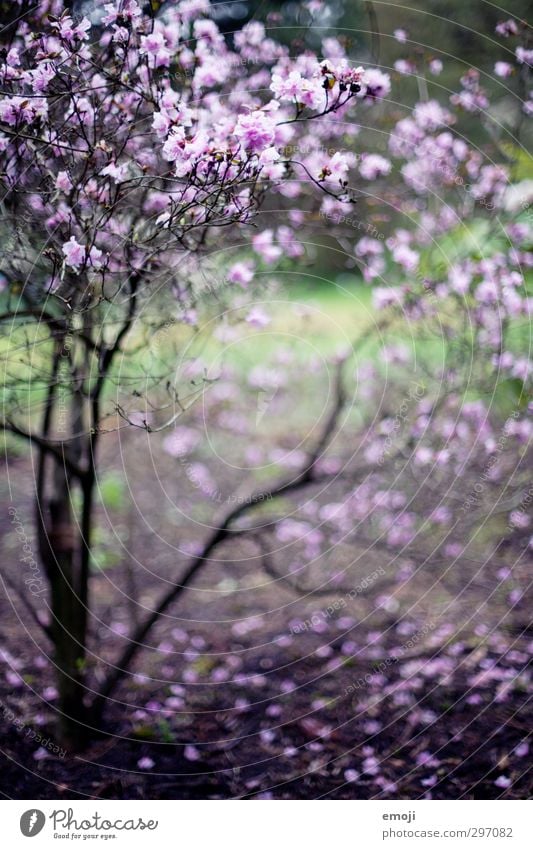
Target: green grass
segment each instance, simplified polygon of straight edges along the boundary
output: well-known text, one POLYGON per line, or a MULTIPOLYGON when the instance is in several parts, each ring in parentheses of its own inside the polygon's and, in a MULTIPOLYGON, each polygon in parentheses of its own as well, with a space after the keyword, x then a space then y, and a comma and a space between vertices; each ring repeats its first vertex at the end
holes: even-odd
MULTIPOLYGON (((146 374, 168 375, 183 397, 194 391, 184 370, 187 361, 199 360, 209 376, 214 378, 222 365, 229 367, 241 384, 245 386, 250 371, 260 365, 270 368, 283 368, 282 352, 290 352, 293 364, 307 366, 314 357, 317 363, 317 377, 333 354, 350 348, 383 318, 383 313, 377 313, 372 306, 372 289, 354 274, 339 273, 335 282, 328 278, 327 272, 318 268, 313 274, 290 272, 282 276, 282 284, 273 296, 259 287, 251 298, 269 314, 271 322, 259 331, 243 321, 250 308, 249 304, 237 310, 229 308, 225 320, 231 334, 225 339, 212 334, 219 322, 209 320, 225 309, 219 301, 208 302, 198 309, 200 330, 176 322, 147 338, 152 345, 150 358, 138 346, 145 337, 140 329, 131 333, 129 345, 137 352, 116 361, 113 380, 109 382, 107 398, 117 400, 116 382, 121 383, 125 400, 135 387, 143 394, 151 386, 146 374)), ((409 378, 421 373, 420 366, 436 371, 443 365, 446 343, 439 336, 439 327, 432 333, 399 317, 391 327, 369 339, 357 357, 358 363, 369 359, 380 369, 387 369, 382 356, 383 345, 402 344, 410 351, 413 364, 409 378)), ((37 412, 43 401, 43 384, 39 385, 41 373, 46 380, 46 368, 49 346, 42 328, 28 338, 40 342, 34 349, 24 349, 27 331, 18 328, 0 342, 0 352, 10 360, 10 373, 24 379, 25 374, 32 377, 31 385, 21 388, 17 394, 26 408, 37 412)), ((298 389, 298 400, 302 413, 312 409, 317 388, 311 389, 303 378, 298 389)), ((513 348, 525 350, 527 329, 518 327, 513 329, 513 348)), ((233 289, 228 295, 228 302, 234 303, 235 293, 233 289)), ((469 355, 467 339, 464 357, 469 355)), ((444 309, 438 320, 444 319, 444 309)), ((129 409, 135 408, 127 401, 129 409)))

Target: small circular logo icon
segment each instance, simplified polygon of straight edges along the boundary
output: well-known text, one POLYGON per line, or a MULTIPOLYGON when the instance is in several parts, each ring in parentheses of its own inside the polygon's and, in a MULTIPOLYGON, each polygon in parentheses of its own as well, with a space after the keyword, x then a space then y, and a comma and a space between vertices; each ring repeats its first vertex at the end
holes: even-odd
POLYGON ((46 818, 44 813, 37 809, 30 809, 22 814, 20 821, 20 828, 23 835, 27 837, 33 837, 40 833, 45 824, 46 818))

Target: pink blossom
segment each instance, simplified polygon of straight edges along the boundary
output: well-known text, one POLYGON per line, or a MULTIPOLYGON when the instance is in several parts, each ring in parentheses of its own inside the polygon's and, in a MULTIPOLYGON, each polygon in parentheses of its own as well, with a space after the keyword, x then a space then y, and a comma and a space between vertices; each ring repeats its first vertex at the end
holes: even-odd
POLYGON ((243 48, 249 45, 258 47, 266 37, 265 27, 261 21, 251 21, 244 26, 241 31, 237 31, 235 35, 235 42, 237 46, 243 48))
POLYGON ((175 162, 175 172, 177 177, 183 177, 190 173, 201 158, 208 151, 208 134, 204 131, 199 131, 195 136, 190 139, 185 139, 183 128, 174 128, 162 149, 167 160, 175 162))
POLYGON ((404 59, 397 59, 394 64, 394 69, 399 73, 405 75, 409 75, 416 74, 417 70, 416 65, 412 61, 404 59))
POLYGON ((27 98, 15 96, 11 98, 6 98, 0 101, 0 121, 7 123, 10 126, 14 126, 19 119, 25 123, 31 123, 35 117, 35 103, 31 103, 27 98))
POLYGON ((451 288, 460 295, 464 295, 469 290, 472 279, 472 274, 466 269, 457 265, 452 265, 449 270, 448 278, 451 288))
POLYGON ((52 686, 49 686, 44 688, 42 693, 43 697, 46 701, 52 701, 58 697, 58 691, 56 687, 52 686))
POLYGON ((171 196, 165 192, 153 191, 147 196, 143 209, 148 214, 154 214, 162 212, 168 207, 171 202, 171 196))
POLYGON ((86 261, 86 248, 77 242, 74 236, 72 236, 69 241, 63 244, 62 249, 65 259, 65 264, 72 268, 74 271, 79 272, 80 268, 86 261))
POLYGON ((259 157, 259 161, 261 165, 267 166, 273 164, 280 158, 280 154, 277 149, 273 146, 267 148, 262 151, 259 157))
POLYGON ((508 19, 507 21, 500 22, 496 25, 495 30, 496 33, 504 37, 508 37, 511 35, 516 35, 518 32, 518 27, 516 22, 512 19, 508 19))
POLYGON ((304 254, 304 248, 297 238, 295 233, 289 226, 281 225, 277 231, 277 239, 285 255, 291 258, 298 258, 304 254))
POLYGON ((419 254, 408 246, 409 245, 401 244, 394 247, 392 253, 393 259, 407 271, 412 271, 417 268, 419 261, 419 254))
POLYGON ((278 245, 274 244, 274 235, 272 229, 267 229, 252 237, 252 245, 254 250, 267 264, 271 264, 277 261, 282 254, 282 248, 278 245))
POLYGON ((156 111, 153 116, 152 127, 156 133, 160 137, 166 137, 168 133, 169 129, 171 125, 171 120, 167 113, 162 111, 156 111))
POLYGON ((524 381, 528 380, 532 372, 531 361, 526 358, 520 358, 515 360, 512 370, 513 377, 517 377, 524 381))
POLYGON ((527 49, 521 46, 516 48, 515 53, 517 60, 520 64, 525 64, 533 67, 533 49, 527 49))
POLYGON ((363 79, 364 83, 364 96, 368 99, 372 99, 385 98, 390 92, 391 88, 391 84, 389 75, 377 69, 373 68, 365 71, 363 79))
POLYGON ((85 97, 73 97, 71 107, 66 117, 71 120, 78 122, 87 127, 93 124, 95 115, 95 110, 89 99, 85 97))
POLYGON ((141 37, 140 55, 147 56, 150 67, 154 68, 165 67, 169 67, 171 55, 167 47, 164 34, 159 28, 148 35, 141 37))
POLYGON ((513 67, 510 63, 502 61, 495 62, 494 71, 495 75, 502 78, 508 78, 513 72, 513 67))
MULTIPOLYGON (((214 21, 200 18, 195 21, 193 27, 194 37, 199 41, 200 50, 207 46, 221 48, 224 42, 223 37, 214 21)), ((264 33, 263 24, 257 24, 262 28, 264 33)))
POLYGON ((365 71, 362 66, 352 67, 343 67, 343 62, 340 67, 336 71, 339 83, 343 83, 347 87, 351 89, 352 93, 356 93, 362 88, 365 76, 365 71))
POLYGON ((487 304, 493 304, 498 302, 499 298, 499 289, 497 283, 493 280, 485 280, 478 285, 475 292, 476 299, 482 303, 487 304))
POLYGON ((17 49, 13 47, 9 49, 5 60, 7 65, 12 68, 19 67, 21 63, 20 60, 20 55, 17 49))
POLYGON ((428 447, 423 445, 419 445, 415 452, 415 462, 420 465, 426 465, 430 464, 433 460, 433 451, 428 447))
POLYGON ((76 36, 81 40, 88 40, 89 36, 89 32, 91 28, 91 22, 87 17, 83 17, 80 23, 76 26, 75 31, 76 36))
POLYGON ((439 59, 434 59, 429 62, 429 70, 433 75, 437 76, 441 74, 443 69, 443 62, 439 59))
POLYGON ((233 283, 236 283, 244 288, 246 288, 253 278, 255 267, 252 261, 248 260, 248 261, 237 262, 229 268, 227 276, 229 281, 233 283))
POLYGON ((270 88, 280 101, 289 100, 298 100, 304 87, 304 81, 299 71, 293 70, 285 77, 279 74, 273 74, 270 88))
POLYGON ((174 161, 182 155, 185 142, 185 131, 183 127, 174 127, 163 146, 163 156, 169 161, 174 161))
POLYGON ((396 29, 393 34, 396 41, 397 41, 402 44, 405 44, 408 38, 408 33, 403 29, 396 29))
POLYGON ((155 765, 155 763, 150 757, 146 756, 139 759, 137 763, 137 767, 142 770, 151 770, 155 765))
POLYGON ((334 60, 337 59, 341 59, 345 57, 346 53, 345 49, 338 39, 334 37, 328 37, 323 40, 322 45, 322 55, 327 58, 334 60))
POLYGON ((183 457, 190 453, 198 444, 200 440, 200 434, 192 428, 184 426, 180 426, 175 428, 173 432, 164 439, 163 444, 164 450, 173 457, 183 457))
MULTIPOLYGON (((384 309, 390 306, 398 306, 402 305, 404 298, 404 293, 399 289, 380 287, 375 287, 372 292, 372 298, 375 308, 379 310, 384 309)), ((379 448, 378 457, 382 454, 379 448)))
POLYGON ((435 100, 429 100, 429 101, 417 103, 413 111, 413 115, 418 126, 427 131, 432 131, 450 123, 452 117, 449 111, 443 107, 435 100))
POLYGON ((119 6, 115 3, 104 3, 104 7, 105 13, 102 17, 102 22, 104 25, 111 24, 115 22, 121 10, 119 6))
POLYGON ((344 153, 337 151, 328 161, 323 167, 319 175, 319 180, 337 184, 345 184, 347 175, 349 170, 353 165, 355 161, 354 155, 350 153, 344 153))
POLYGON ((56 68, 49 62, 40 63, 37 68, 28 71, 26 75, 34 93, 41 93, 45 91, 51 81, 56 75, 56 68))
POLYGON ((258 306, 254 306, 249 312, 246 317, 246 322, 252 326, 259 329, 263 328, 270 324, 271 320, 264 310, 258 306))
POLYGON ((365 236, 359 240, 355 248, 355 251, 358 256, 365 257, 379 256, 383 254, 383 243, 375 239, 365 236))
POLYGON ((127 173, 128 169, 127 163, 118 166, 116 162, 112 162, 103 168, 101 172, 102 176, 109 176, 115 183, 119 183, 123 181, 127 173))
POLYGON ((72 183, 68 174, 66 171, 59 171, 55 182, 56 188, 64 192, 68 192, 73 188, 72 183))
POLYGON ((390 161, 378 154, 364 154, 361 159, 359 166, 359 172, 362 177, 367 180, 373 180, 389 174, 392 166, 390 161))
POLYGON ((88 256, 88 261, 92 268, 96 269, 100 269, 103 264, 102 260, 103 252, 94 245, 90 250, 88 256))
MULTIPOLYGON (((281 161, 275 161, 267 152, 267 157, 263 158, 263 154, 260 155, 259 160, 261 167, 261 175, 265 180, 269 180, 274 183, 278 184, 280 192, 286 194, 286 190, 289 185, 288 183, 278 183, 285 176, 285 163, 281 161)), ((299 192, 299 185, 295 182, 292 183, 291 190, 296 189, 296 194, 299 192)), ((273 150, 270 147, 268 151, 273 150)))
POLYGON ((416 757, 416 761, 417 765, 421 766, 434 768, 439 766, 440 762, 437 758, 428 751, 421 751, 416 757))
POLYGON ((450 523, 452 516, 450 509, 443 505, 441 505, 432 511, 430 518, 435 523, 443 525, 450 523))
POLYGON ((128 41, 129 35, 129 31, 125 27, 119 26, 115 24, 113 27, 113 34, 112 36, 113 40, 119 43, 124 43, 128 41))
POLYGON ((71 17, 67 15, 63 15, 58 22, 53 22, 51 26, 58 30, 60 36, 70 44, 76 39, 83 41, 88 40, 89 36, 88 34, 91 28, 91 24, 88 18, 84 17, 78 25, 75 25, 71 17))
POLYGON ((530 521, 529 517, 526 513, 519 510, 516 510, 511 512, 509 516, 509 520, 510 524, 517 528, 521 529, 525 529, 529 527, 530 521))
POLYGON ((257 110, 247 115, 240 116, 237 122, 234 133, 237 138, 243 146, 245 150, 253 152, 260 152, 272 146, 275 136, 275 123, 273 117, 262 110, 257 110))

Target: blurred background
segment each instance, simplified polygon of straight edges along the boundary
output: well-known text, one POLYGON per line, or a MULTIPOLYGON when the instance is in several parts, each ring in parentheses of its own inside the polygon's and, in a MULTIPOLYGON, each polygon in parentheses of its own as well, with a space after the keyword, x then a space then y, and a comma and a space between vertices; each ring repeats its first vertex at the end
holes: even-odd
MULTIPOLYGON (((383 506, 398 520, 404 507, 399 490, 407 489, 412 516, 434 515, 455 481, 452 465, 429 476, 410 460, 413 444, 406 444, 401 467, 393 464, 378 493, 358 490, 340 529, 320 531, 345 497, 342 482, 262 503, 217 550, 177 606, 160 621, 110 710, 111 734, 96 742, 86 758, 54 757, 36 737, 16 736, 6 710, 25 715, 27 725, 46 737, 56 697, 47 648, 12 587, 17 585, 19 541, 5 512, 13 501, 31 539, 35 465, 26 444, 7 434, 0 494, 5 505, 0 555, 8 578, 0 604, 3 672, 0 714, 8 780, 20 798, 124 797, 201 798, 496 798, 513 783, 512 795, 524 799, 531 786, 529 734, 531 628, 528 609, 531 555, 521 556, 531 532, 527 523, 506 538, 510 503, 475 525, 473 513, 458 519, 459 566, 439 524, 422 524, 419 536, 433 555, 404 549, 401 533, 384 548, 375 543, 384 527, 383 506), (249 538, 245 533, 254 522, 268 529, 249 538), (506 539, 493 558, 495 539, 506 539), (372 513, 358 512, 367 498, 372 513)), ((322 470, 328 474, 368 447, 366 437, 380 422, 433 414, 424 397, 447 369, 461 372, 465 349, 453 348, 454 336, 406 321, 381 327, 370 286, 354 253, 355 239, 317 217, 315 235, 298 261, 284 257, 274 272, 264 267, 255 283, 253 306, 223 288, 202 304, 201 320, 159 331, 125 361, 109 400, 121 400, 121 380, 173 365, 175 384, 189 392, 194 381, 210 381, 170 433, 148 434, 143 428, 127 428, 111 414, 105 422, 92 569, 94 599, 93 660, 112 664, 118 646, 190 557, 196 555, 216 516, 299 466, 327 420, 332 398, 333 365, 369 328, 379 328, 350 365, 350 402, 322 470)), ((366 116, 359 135, 346 145, 387 155, 388 133, 421 97, 447 104, 462 74, 474 67, 491 97, 489 121, 465 112, 460 133, 484 154, 496 150, 517 184, 533 179, 530 135, 515 101, 494 75, 494 61, 511 50, 493 35, 502 11, 487 2, 340 2, 280 3, 214 2, 212 16, 229 39, 249 21, 258 20, 295 55, 333 35, 345 45, 350 63, 378 66, 394 80, 390 98, 366 116), (423 73, 402 74, 395 64, 409 55, 423 73), (443 62, 438 76, 424 73, 434 59, 443 62)), ((489 362, 467 408, 461 438, 474 465, 454 497, 467 496, 484 470, 484 458, 476 456, 477 436, 485 425, 474 403, 487 402, 497 417, 488 436, 496 442, 506 419, 517 407, 524 413, 524 382, 509 380, 496 392, 489 362)), ((387 237, 404 222, 404 213, 362 194, 353 214, 387 237)), ((530 480, 531 458, 526 437, 518 466, 505 468, 521 492, 530 480)), ((471 252, 473 237, 456 229, 443 247, 450 256, 471 252)), ((531 327, 526 321, 515 329, 515 350, 528 353, 531 327)), ((500 244, 478 220, 471 222, 475 238, 496 250, 500 244)), ((509 0, 505 17, 526 18, 529 3, 509 0)), ((200 280, 216 280, 221 271, 216 258, 199 269, 200 280)), ((144 389, 127 411, 142 422, 144 389)), ((79 0, 71 8, 89 16, 96 4, 79 0)), ((276 225, 276 209, 267 205, 261 223, 276 225)), ((2 23, 8 25, 15 5, 2 3, 2 23)), ((388 285, 400 283, 389 271, 388 285)))

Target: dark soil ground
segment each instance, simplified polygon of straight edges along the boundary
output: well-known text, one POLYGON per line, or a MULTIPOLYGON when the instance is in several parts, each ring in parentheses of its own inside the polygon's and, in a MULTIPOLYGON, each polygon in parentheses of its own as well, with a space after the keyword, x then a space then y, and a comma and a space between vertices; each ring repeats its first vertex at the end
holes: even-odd
MULTIPOLYGON (((50 750, 57 741, 54 721, 55 687, 49 647, 14 591, 5 584, 0 601, 0 704, 1 794, 10 799, 124 798, 405 799, 529 798, 533 787, 529 738, 532 731, 530 664, 533 633, 526 628, 526 602, 493 593, 489 577, 480 586, 472 581, 468 595, 457 590, 467 581, 464 574, 442 580, 429 569, 410 583, 416 590, 394 592, 387 570, 351 599, 343 588, 326 597, 298 596, 265 576, 254 545, 236 541, 225 547, 150 637, 149 647, 138 656, 133 672, 108 707, 104 732, 84 749, 59 756, 50 750), (41 746, 34 734, 46 738, 41 746)), ((114 498, 111 484, 99 518, 99 568, 94 577, 93 652, 105 663, 114 658, 139 607, 150 605, 183 560, 166 544, 172 533, 179 535, 182 553, 203 531, 189 522, 176 530, 176 521, 146 484, 147 470, 140 455, 128 462, 129 484, 136 498, 114 498), (133 553, 142 566, 132 567, 133 553)), ((4 490, 2 572, 20 587, 21 569, 7 508, 13 502, 31 532, 32 469, 27 455, 10 461, 9 491, 4 490)), ((367 557, 344 576, 347 586, 356 587, 382 563, 367 557)), ((114 464, 112 445, 103 463, 111 474, 114 464)), ((165 486, 178 488, 173 474, 168 469, 165 486)))

